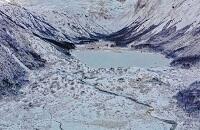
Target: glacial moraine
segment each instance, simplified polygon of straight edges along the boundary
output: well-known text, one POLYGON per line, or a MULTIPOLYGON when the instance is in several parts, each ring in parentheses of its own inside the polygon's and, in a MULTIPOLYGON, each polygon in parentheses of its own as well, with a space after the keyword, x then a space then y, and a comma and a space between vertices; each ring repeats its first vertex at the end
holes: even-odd
POLYGON ((200 130, 199 85, 200 77, 200 20, 200 4, 199 0, 42 0, 0 0, 0 100, 0 129, 4 130, 200 130), (86 50, 87 54, 87 58, 84 57, 85 50, 78 52, 81 58, 69 55, 69 50, 79 46, 87 45, 91 46, 93 50, 86 50), (141 50, 154 52, 154 54, 147 52, 137 52, 141 50), (174 59, 170 64, 168 59, 163 56, 174 59), (92 43, 99 43, 103 49, 99 48, 99 45, 92 43), (84 62, 85 58, 89 62, 84 62), (106 47, 110 49, 106 51, 106 47))

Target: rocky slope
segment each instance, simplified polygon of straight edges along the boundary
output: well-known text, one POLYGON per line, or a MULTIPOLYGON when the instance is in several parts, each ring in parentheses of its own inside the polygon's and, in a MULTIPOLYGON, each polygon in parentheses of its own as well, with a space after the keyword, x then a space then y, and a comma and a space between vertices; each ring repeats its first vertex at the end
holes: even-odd
POLYGON ((107 1, 103 0, 64 0, 46 0, 42 1, 36 0, 15 0, 5 1, 1 0, 0 3, 0 70, 0 129, 4 130, 98 130, 200 130, 199 112, 200 106, 200 94, 199 90, 200 84, 199 54, 200 52, 199 41, 200 36, 199 29, 199 18, 200 4, 198 0, 114 0, 107 1), (98 42, 103 43, 100 41, 109 41, 114 46, 127 47, 137 49, 148 49, 162 53, 169 57, 173 57, 174 61, 170 64, 177 66, 180 65, 188 69, 184 69, 177 67, 153 68, 148 69, 136 68, 111 68, 91 69, 69 54, 69 49, 75 48, 74 44, 81 44, 98 42))
POLYGON ((33 48, 33 43, 34 45, 35 40, 41 40, 38 38, 45 39, 44 44, 49 44, 45 42, 49 42, 59 48, 64 49, 68 52, 69 48, 73 48, 73 44, 67 42, 68 39, 65 38, 63 34, 53 27, 47 23, 41 18, 35 15, 23 8, 19 6, 8 4, 0 5, 0 25, 1 23, 0 32, 1 30, 0 37, 1 44, 0 46, 1 52, 0 50, 1 56, 1 71, 0 75, 1 89, 1 95, 9 95, 10 92, 14 94, 15 90, 12 89, 17 89, 25 82, 25 78, 26 72, 40 68, 45 66, 46 60, 40 56, 41 52, 37 52, 37 50, 33 48))
POLYGON ((195 65, 199 65, 200 58, 199 55, 199 24, 200 20, 199 8, 200 4, 198 0, 171 0, 167 1, 161 0, 155 0, 151 1, 147 0, 136 0, 116 1, 114 0, 107 2, 103 0, 95 1, 91 1, 87 0, 83 1, 63 1, 61 0, 56 2, 52 1, 46 1, 40 2, 33 0, 28 2, 20 1, 19 3, 26 6, 30 9, 35 11, 45 16, 49 22, 60 28, 65 32, 69 34, 79 41, 78 43, 87 43, 102 40, 114 42, 115 46, 128 46, 137 49, 149 49, 163 53, 168 57, 174 58, 174 60, 171 64, 176 66, 189 67, 195 65), (38 10, 43 5, 45 8, 38 10))

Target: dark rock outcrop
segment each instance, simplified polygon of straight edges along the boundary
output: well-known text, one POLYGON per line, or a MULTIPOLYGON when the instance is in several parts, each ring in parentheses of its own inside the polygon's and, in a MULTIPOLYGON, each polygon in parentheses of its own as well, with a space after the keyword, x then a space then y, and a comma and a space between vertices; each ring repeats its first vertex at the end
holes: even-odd
POLYGON ((191 113, 197 112, 198 114, 200 111, 200 81, 197 81, 193 83, 188 87, 190 88, 181 91, 177 93, 177 95, 175 96, 177 100, 179 106, 183 108, 186 112, 191 113))

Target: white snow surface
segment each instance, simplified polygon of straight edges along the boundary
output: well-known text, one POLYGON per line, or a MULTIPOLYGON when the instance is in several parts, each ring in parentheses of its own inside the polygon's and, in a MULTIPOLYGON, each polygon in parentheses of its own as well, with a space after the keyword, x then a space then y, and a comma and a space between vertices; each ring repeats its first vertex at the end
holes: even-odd
MULTIPOLYGON (((29 82, 22 87, 18 96, 6 97, 0 101, 0 129, 5 130, 200 130, 200 115, 186 112, 177 105, 177 100, 173 97, 180 91, 187 88, 192 83, 196 81, 200 81, 200 69, 198 66, 187 69, 172 67, 167 67, 146 69, 133 67, 125 68, 107 68, 93 69, 82 63, 77 59, 66 55, 47 42, 36 37, 27 31, 23 37, 25 42, 30 41, 29 46, 38 54, 46 60, 45 67, 33 70, 27 72, 29 82)), ((42 17, 55 27, 59 29, 59 34, 65 33, 72 37, 79 36, 87 36, 94 31, 101 33, 110 33, 118 30, 128 25, 139 17, 149 19, 141 28, 162 22, 166 23, 170 20, 174 21, 170 25, 176 23, 178 29, 193 23, 192 29, 197 26, 200 18, 200 0, 121 0, 121 2, 116 0, 46 0, 15 0, 5 1, 1 0, 2 6, 6 3, 19 4, 42 17)), ((12 57, 22 68, 26 68, 16 57, 12 57)), ((199 52, 197 44, 194 51, 188 50, 186 54, 199 52)), ((154 33, 161 31, 163 26, 154 29, 154 33)), ((189 43, 181 43, 182 38, 176 46, 189 43)), ((18 20, 22 17, 17 16, 16 21, 18 20)), ((168 48, 176 48, 173 46, 168 46, 168 48)), ((9 15, 20 13, 16 12, 9 15)), ((190 36, 188 39, 193 40, 190 36)), ((9 54, 12 53, 8 50, 9 54)))
POLYGON ((143 25, 147 27, 153 24, 157 24, 161 22, 167 22, 170 20, 174 21, 170 25, 177 23, 178 29, 186 26, 192 23, 195 25, 199 23, 200 15, 200 7, 199 9, 200 4, 199 0, 138 0, 122 0, 121 2, 116 0, 75 0, 77 1, 71 0, 42 0, 44 1, 36 0, 13 0, 13 1, 22 5, 36 12, 44 15, 50 23, 53 23, 54 25, 59 27, 67 33, 71 34, 71 35, 75 32, 82 30, 84 32, 77 32, 84 36, 85 33, 82 28, 88 31, 105 32, 111 32, 116 31, 129 24, 130 24, 139 17, 142 19, 151 19, 143 25), (68 24, 69 23, 81 29, 74 30, 72 31, 68 24))

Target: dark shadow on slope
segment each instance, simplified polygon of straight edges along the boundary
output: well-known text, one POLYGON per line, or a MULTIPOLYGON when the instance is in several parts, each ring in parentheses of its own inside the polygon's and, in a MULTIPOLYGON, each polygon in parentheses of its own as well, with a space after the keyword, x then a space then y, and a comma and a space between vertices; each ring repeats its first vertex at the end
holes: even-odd
POLYGON ((195 55, 193 56, 188 56, 175 58, 171 63, 172 66, 180 66, 187 69, 191 67, 191 66, 200 62, 200 55, 195 55))
POLYGON ((117 46, 124 47, 133 42, 138 40, 143 36, 149 33, 154 30, 154 29, 160 25, 161 24, 155 25, 151 25, 150 27, 146 28, 142 28, 142 25, 149 20, 142 20, 138 21, 138 19, 134 21, 134 22, 127 26, 116 32, 114 32, 108 35, 104 34, 95 33, 96 36, 93 36, 93 38, 97 38, 102 40, 114 42, 116 45, 117 46), (143 29, 140 29, 141 28, 143 29))
POLYGON ((71 49, 75 49, 75 45, 72 43, 65 41, 59 41, 52 39, 43 37, 37 34, 33 33, 36 37, 38 37, 43 40, 51 43, 57 47, 58 48, 60 49, 58 50, 63 50, 61 51, 68 55, 70 55, 69 50, 71 49))
POLYGON ((0 47, 0 81, 0 99, 1 99, 6 96, 10 96, 17 95, 19 92, 19 90, 24 83, 26 83, 26 72, 13 58, 2 46, 1 44, 0 47))
POLYGON ((91 34, 90 33, 90 37, 85 37, 85 36, 73 38, 73 39, 75 42, 75 44, 87 44, 95 42, 98 42, 100 40, 97 38, 92 38, 95 37, 91 34))
POLYGON ((37 34, 50 37, 54 37, 58 36, 58 33, 59 31, 48 23, 41 17, 35 15, 30 12, 26 9, 22 7, 17 5, 7 4, 6 5, 0 6, 0 13, 1 15, 11 21, 8 22, 11 22, 15 24, 23 29, 27 29, 28 31, 37 33, 37 34))
POLYGON ((197 81, 193 83, 189 86, 189 88, 178 92, 176 96, 175 97, 177 100, 178 105, 184 110, 190 114, 192 114, 196 116, 199 116, 200 118, 200 81, 197 81))
POLYGON ((24 84, 28 82, 27 79, 27 75, 26 75, 28 71, 37 69, 45 66, 46 60, 41 57, 39 53, 37 53, 31 46, 31 42, 28 40, 33 33, 37 37, 38 37, 45 41, 52 43, 59 50, 69 54, 69 49, 74 49, 75 45, 66 41, 59 41, 56 39, 65 39, 65 37, 56 29, 39 17, 34 15, 27 10, 19 6, 7 4, 7 5, 0 6, 0 51, 0 98, 7 96, 13 96, 19 94, 19 90, 24 84))

